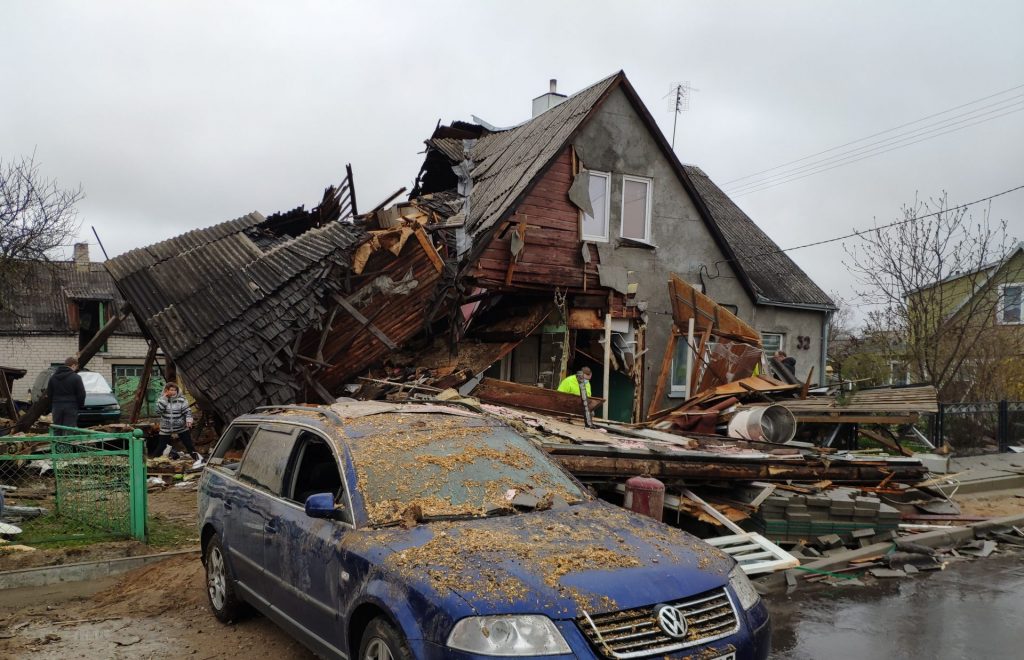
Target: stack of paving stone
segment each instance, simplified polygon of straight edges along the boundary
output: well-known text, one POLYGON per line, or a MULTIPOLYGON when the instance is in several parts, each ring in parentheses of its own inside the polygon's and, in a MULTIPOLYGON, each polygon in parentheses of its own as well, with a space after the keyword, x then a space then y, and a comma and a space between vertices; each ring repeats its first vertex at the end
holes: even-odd
POLYGON ((873 530, 874 534, 857 533, 856 538, 883 536, 897 529, 902 514, 896 509, 880 502, 876 497, 862 495, 858 490, 847 488, 833 488, 814 495, 804 495, 781 490, 777 490, 763 502, 751 519, 754 529, 775 542, 791 542, 814 539, 822 535, 836 534, 849 543, 856 543, 853 532, 860 530, 873 530))

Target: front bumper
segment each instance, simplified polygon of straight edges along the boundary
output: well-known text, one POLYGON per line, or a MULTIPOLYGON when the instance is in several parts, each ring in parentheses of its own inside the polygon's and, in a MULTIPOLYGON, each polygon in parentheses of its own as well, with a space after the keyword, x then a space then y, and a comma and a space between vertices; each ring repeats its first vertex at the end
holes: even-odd
MULTIPOLYGON (((770 649, 771 628, 768 613, 763 601, 759 602, 741 618, 744 622, 739 631, 730 636, 705 645, 692 646, 670 654, 659 654, 651 657, 679 660, 698 658, 714 658, 734 653, 737 660, 767 660, 770 649)), ((572 651, 571 655, 558 655, 540 656, 538 660, 567 660, 575 658, 584 659, 605 660, 604 656, 597 654, 573 621, 554 621, 572 651)), ((495 660, 496 656, 488 656, 452 650, 443 645, 423 640, 411 640, 410 645, 414 657, 432 660, 448 658, 456 660, 495 660)))

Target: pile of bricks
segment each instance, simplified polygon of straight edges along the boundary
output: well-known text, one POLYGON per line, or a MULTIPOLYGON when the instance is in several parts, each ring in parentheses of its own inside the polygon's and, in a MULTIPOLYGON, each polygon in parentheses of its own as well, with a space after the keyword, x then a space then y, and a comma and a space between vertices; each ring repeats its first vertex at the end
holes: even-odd
POLYGON ((792 542, 815 539, 820 536, 835 534, 844 543, 856 544, 861 539, 872 540, 879 536, 890 535, 897 527, 901 518, 900 511, 881 502, 875 497, 862 495, 860 491, 848 488, 833 488, 817 494, 806 495, 777 490, 763 502, 751 519, 756 530, 776 542, 792 542))

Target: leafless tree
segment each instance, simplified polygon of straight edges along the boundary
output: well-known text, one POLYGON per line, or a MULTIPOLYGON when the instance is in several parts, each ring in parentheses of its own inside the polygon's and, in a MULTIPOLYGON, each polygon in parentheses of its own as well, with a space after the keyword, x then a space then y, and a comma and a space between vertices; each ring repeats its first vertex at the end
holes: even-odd
POLYGON ((9 285, 0 287, 0 312, 10 312, 10 285, 16 285, 24 264, 30 261, 47 261, 59 246, 66 245, 79 229, 76 204, 85 196, 81 188, 63 188, 56 181, 43 175, 34 155, 0 162, 0 281, 9 285))
POLYGON ((915 381, 935 384, 944 400, 954 400, 977 395, 989 379, 982 371, 997 367, 989 357, 998 354, 1019 354, 1020 332, 1006 332, 996 324, 1000 284, 1007 276, 1007 269, 1002 267, 1014 244, 1008 239, 1005 222, 990 223, 988 210, 975 222, 963 207, 950 207, 945 192, 940 197, 902 207, 902 221, 861 233, 859 242, 845 248, 849 257, 845 264, 861 282, 860 297, 878 308, 869 316, 866 333, 882 339, 888 353, 905 361, 915 381))

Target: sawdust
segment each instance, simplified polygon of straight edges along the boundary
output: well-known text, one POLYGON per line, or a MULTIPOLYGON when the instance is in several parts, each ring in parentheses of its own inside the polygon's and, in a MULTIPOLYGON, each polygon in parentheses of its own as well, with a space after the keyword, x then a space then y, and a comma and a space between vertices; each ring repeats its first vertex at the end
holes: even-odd
POLYGON ((512 511, 511 494, 543 490, 568 502, 576 502, 586 498, 568 476, 561 475, 531 443, 504 426, 487 419, 418 414, 360 418, 345 429, 351 447, 360 490, 364 494, 368 516, 373 525, 401 523, 402 513, 415 505, 422 510, 421 518, 485 515, 501 510, 512 511))

